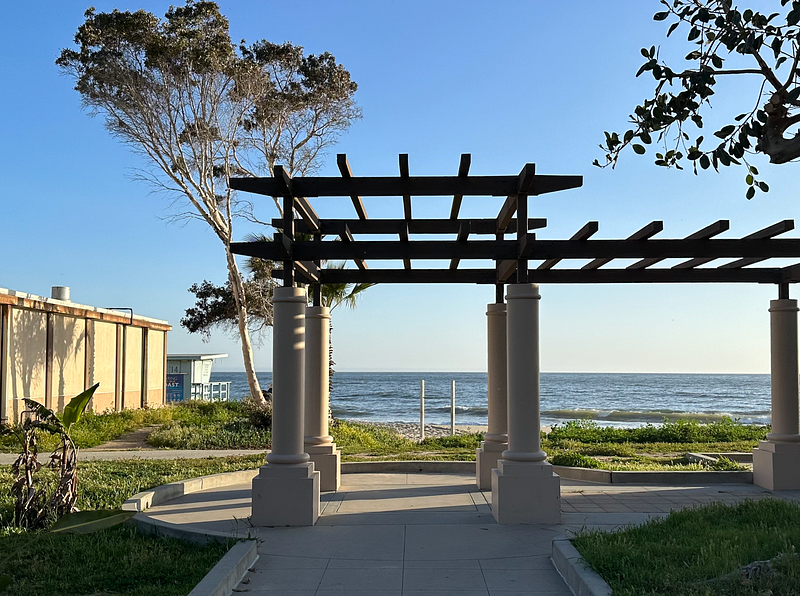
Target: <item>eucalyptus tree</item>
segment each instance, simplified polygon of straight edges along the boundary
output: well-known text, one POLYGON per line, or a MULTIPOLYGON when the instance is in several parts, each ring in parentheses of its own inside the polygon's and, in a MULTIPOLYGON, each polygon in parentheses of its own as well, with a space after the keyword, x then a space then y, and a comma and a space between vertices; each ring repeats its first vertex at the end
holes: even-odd
POLYGON ((688 161, 694 170, 740 165, 746 168, 747 199, 753 198, 757 189, 767 193, 769 187, 759 176, 758 170, 748 162, 748 155, 759 153, 766 155, 772 164, 785 164, 800 157, 800 138, 796 126, 800 121, 800 85, 798 79, 800 60, 800 1, 772 0, 776 11, 767 13, 749 9, 740 10, 729 0, 660 0, 665 10, 654 14, 654 20, 671 22, 667 32, 668 38, 678 27, 683 27, 691 50, 686 55, 687 67, 672 69, 660 56, 660 48, 655 46, 640 50, 645 60, 636 76, 648 73, 656 80, 653 95, 635 107, 630 119, 632 127, 623 133, 605 133, 605 140, 601 147, 605 153, 605 163, 595 162, 600 167, 615 166, 621 152, 629 145, 636 154, 646 154, 648 145, 656 142, 660 148, 654 151, 656 166, 681 168, 688 161), (703 129, 703 115, 711 108, 716 86, 720 79, 732 76, 751 80, 749 107, 741 113, 731 116, 729 122, 713 133, 715 139, 703 147, 704 137, 697 130, 691 137, 685 128, 703 129))
POLYGON ((108 131, 144 158, 145 168, 139 171, 141 178, 189 208, 173 217, 201 219, 211 228, 225 250, 229 285, 251 393, 258 399, 263 399, 254 368, 252 346, 248 329, 248 296, 230 244, 234 239, 234 222, 239 216, 258 221, 249 202, 236 196, 226 183, 230 176, 270 175, 276 163, 281 163, 293 175, 303 175, 314 169, 322 152, 361 114, 353 98, 357 86, 346 69, 329 53, 305 55, 302 47, 290 43, 276 44, 264 40, 248 45, 231 43, 228 22, 214 2, 188 0, 183 7, 170 7, 163 20, 144 10, 101 12, 89 9, 74 38, 77 49, 63 49, 56 63, 75 80, 75 86, 90 114, 103 116, 108 131))

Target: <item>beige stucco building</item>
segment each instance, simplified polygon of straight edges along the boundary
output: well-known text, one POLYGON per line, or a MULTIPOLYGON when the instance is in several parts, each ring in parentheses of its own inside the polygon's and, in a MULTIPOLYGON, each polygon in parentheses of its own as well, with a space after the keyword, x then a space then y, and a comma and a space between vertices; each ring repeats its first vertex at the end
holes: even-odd
POLYGON ((101 383, 90 406, 96 412, 165 404, 165 384, 167 333, 172 328, 167 322, 125 312, 77 304, 69 301, 69 288, 53 288, 53 294, 61 299, 46 298, 0 288, 0 421, 16 421, 23 407, 22 398, 31 398, 59 412, 73 396, 96 383, 101 383))

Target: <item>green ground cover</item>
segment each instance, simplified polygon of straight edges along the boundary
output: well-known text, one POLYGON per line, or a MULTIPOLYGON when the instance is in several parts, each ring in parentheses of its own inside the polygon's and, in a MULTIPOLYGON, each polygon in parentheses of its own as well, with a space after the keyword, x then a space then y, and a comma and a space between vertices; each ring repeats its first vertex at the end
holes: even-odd
POLYGON ((113 595, 118 596, 178 596, 187 594, 223 556, 230 546, 216 543, 203 546, 192 545, 178 540, 147 537, 128 527, 116 527, 87 535, 52 534, 45 532, 18 532, 11 529, 0 529, 0 575, 12 577, 12 583, 3 594, 25 596, 113 595))
POLYGON ((572 540, 579 552, 609 584, 615 596, 794 596, 800 593, 800 562, 795 549, 800 540, 800 505, 766 498, 760 502, 748 501, 732 506, 714 504, 672 513, 667 517, 614 533, 591 531, 581 533, 572 540))
MULTIPOLYGON (((80 536, 18 531, 12 527, 13 501, 10 490, 13 478, 9 466, 0 466, 0 574, 13 577, 13 585, 4 593, 49 596, 78 594, 139 596, 187 594, 222 556, 230 545, 213 545, 202 547, 175 540, 156 539, 139 534, 132 528, 113 528, 94 534, 80 536)), ((263 463, 263 456, 196 459, 96 461, 79 463, 78 508, 82 510, 119 508, 126 499, 138 492, 170 482, 217 473, 256 468, 263 463)), ((54 478, 45 471, 45 482, 52 482, 54 478)))

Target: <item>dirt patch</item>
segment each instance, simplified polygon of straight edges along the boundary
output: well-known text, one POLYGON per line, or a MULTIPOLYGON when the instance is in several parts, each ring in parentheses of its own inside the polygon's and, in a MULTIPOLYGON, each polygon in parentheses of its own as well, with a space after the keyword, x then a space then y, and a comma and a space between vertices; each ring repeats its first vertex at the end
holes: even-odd
POLYGON ((125 434, 113 440, 92 448, 90 450, 122 451, 123 450, 154 449, 152 446, 148 445, 146 441, 152 431, 159 427, 159 424, 138 429, 130 433, 125 434))

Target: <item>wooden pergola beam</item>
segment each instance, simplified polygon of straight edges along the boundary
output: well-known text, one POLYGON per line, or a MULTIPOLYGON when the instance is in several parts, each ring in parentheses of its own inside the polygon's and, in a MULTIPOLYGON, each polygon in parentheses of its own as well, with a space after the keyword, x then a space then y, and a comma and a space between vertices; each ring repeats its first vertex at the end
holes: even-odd
MULTIPOLYGON (((399 165, 400 177, 404 179, 410 179, 409 167, 408 154, 399 154, 399 165)), ((403 205, 404 217, 406 221, 410 221, 412 219, 411 204, 411 198, 410 194, 403 194, 403 205)))
MULTIPOLYGON (((471 154, 462 154, 460 160, 458 172, 458 177, 464 178, 468 176, 469 170, 471 163, 471 154)), ((457 220, 463 198, 463 195, 456 194, 454 195, 450 213, 450 220, 457 220)))
MULTIPOLYGON (((687 240, 707 240, 729 229, 730 224, 728 220, 718 220, 718 221, 695 232, 684 238, 687 240)), ((664 260, 664 258, 657 258, 651 258, 643 259, 627 267, 627 269, 643 269, 664 260)))
MULTIPOLYGON (((467 242, 470 232, 470 225, 466 222, 462 222, 459 228, 457 236, 457 242, 462 244, 467 242)), ((455 258, 451 260, 449 267, 452 270, 457 269, 460 259, 455 258)))
MULTIPOLYGON (((343 242, 355 242, 354 238, 347 225, 345 225, 339 236, 343 242)), ((362 270, 367 270, 368 266, 365 260, 361 259, 353 259, 357 267, 362 270)))
MULTIPOLYGON (((687 270, 663 269, 643 269, 639 270, 617 269, 582 270, 574 269, 530 270, 528 274, 529 282, 544 284, 643 283, 793 283, 800 281, 800 263, 787 269, 781 268, 720 269, 706 268, 687 270)), ((371 269, 367 271, 356 269, 321 269, 321 283, 450 283, 495 284, 498 272, 494 269, 416 269, 412 270, 396 269, 371 269)), ((282 270, 274 270, 272 275, 279 278, 282 274, 282 270)))
MULTIPOLYGON (((749 241, 770 239, 774 237, 794 229, 794 220, 784 220, 757 231, 740 239, 743 241, 749 241)), ((691 269, 710 262, 721 257, 702 257, 698 258, 693 258, 681 263, 675 265, 673 269, 691 269)), ((769 256, 763 255, 764 258, 754 259, 748 259, 744 258, 734 262, 722 266, 729 268, 739 268, 749 264, 753 264, 767 259, 769 256)))
MULTIPOLYGON (((745 258, 749 257, 782 258, 800 257, 800 239, 769 239, 754 241, 739 239, 697 240, 650 240, 646 242, 630 240, 594 240, 582 241, 560 240, 528 240, 524 243, 530 244, 533 258, 544 260, 554 258, 564 259, 677 258, 691 256, 717 258, 745 258)), ((292 242, 291 247, 293 258, 297 260, 351 260, 356 259, 397 260, 405 258, 426 260, 475 259, 503 260, 520 258, 520 244, 517 240, 424 241, 375 241, 332 242, 292 242)), ((275 260, 280 258, 278 254, 280 244, 273 242, 240 242, 231 244, 234 253, 275 260)))
MULTIPOLYGON (((627 238, 628 241, 638 242, 647 240, 656 234, 663 230, 663 221, 653 221, 648 224, 627 238)), ((588 270, 597 269, 613 260, 615 257, 608 258, 597 258, 583 266, 582 269, 588 270)))
MULTIPOLYGON (((337 154, 337 164, 343 178, 348 179, 353 178, 352 173, 346 154, 337 154)), ((357 194, 349 194, 358 217, 361 220, 367 220, 368 218, 361 196, 357 194)))
MULTIPOLYGON (((301 177, 292 179, 292 192, 294 196, 313 197, 342 197, 346 196, 393 197, 406 195, 419 197, 446 196, 510 196, 518 193, 520 185, 519 176, 483 176, 451 177, 416 176, 407 178, 395 177, 301 177)), ((536 175, 527 194, 538 195, 578 187, 582 184, 582 176, 562 176, 536 175)), ((230 178, 230 188, 267 196, 283 196, 274 177, 230 178)))
MULTIPOLYGON (((496 219, 414 219, 409 222, 401 219, 374 219, 366 220, 322 219, 321 224, 321 234, 326 235, 340 235, 344 226, 348 226, 352 233, 361 235, 368 234, 393 235, 399 234, 401 229, 407 228, 410 234, 457 234, 465 222, 469 226, 471 235, 496 235, 496 219)), ((543 218, 528 218, 527 231, 546 227, 548 221, 543 218)), ((506 230, 507 233, 517 233, 517 220, 512 218, 506 230)), ((298 221, 295 225, 298 232, 310 233, 310 229, 302 221, 298 221)), ((271 219, 271 225, 276 228, 281 229, 283 224, 283 219, 271 219)))
MULTIPOLYGON (((572 241, 582 241, 587 240, 599 230, 599 223, 596 221, 589 221, 569 239, 572 241)), ((540 270, 547 270, 552 268, 562 260, 558 258, 549 259, 540 264, 538 268, 540 270)))

